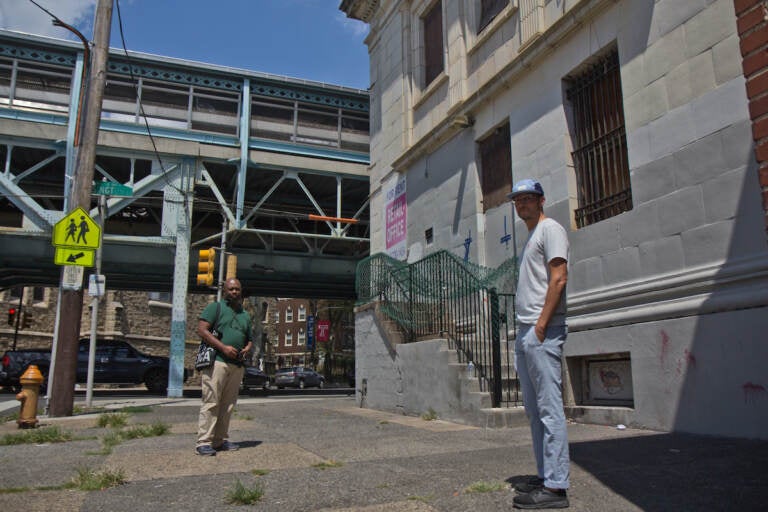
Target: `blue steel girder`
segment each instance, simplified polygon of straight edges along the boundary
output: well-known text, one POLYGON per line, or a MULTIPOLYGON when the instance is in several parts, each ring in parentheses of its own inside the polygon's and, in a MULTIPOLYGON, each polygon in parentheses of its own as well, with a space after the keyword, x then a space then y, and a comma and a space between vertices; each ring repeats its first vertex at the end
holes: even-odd
MULTIPOLYGON (((198 244, 227 235, 228 250, 244 251, 254 268, 285 261, 286 275, 275 272, 273 281, 289 289, 302 279, 316 277, 317 292, 333 278, 345 283, 356 259, 367 253, 368 233, 366 213, 368 207, 367 130, 359 128, 369 110, 368 92, 255 72, 129 52, 129 56, 113 51, 108 59, 109 75, 122 83, 132 75, 156 88, 169 81, 168 95, 187 89, 190 109, 199 108, 186 122, 173 116, 167 124, 159 118, 127 120, 120 109, 130 104, 130 96, 116 96, 101 122, 96 169, 103 177, 133 187, 132 198, 109 197, 107 215, 111 229, 105 235, 105 255, 126 263, 125 243, 167 252, 173 245, 172 237, 166 236, 165 197, 163 193, 163 212, 160 216, 157 191, 165 190, 178 178, 176 162, 187 159, 197 168, 194 193, 208 196, 194 199, 194 216, 189 243, 198 244), (293 125, 293 134, 260 132, 258 114, 251 115, 250 106, 264 104, 292 105, 294 119, 304 114, 338 116, 338 139, 309 139, 293 125), (194 122, 217 122, 225 111, 217 110, 204 97, 236 104, 234 129, 227 131, 192 126, 194 122), (134 180, 134 162, 162 159, 175 162, 165 169, 146 171, 146 162, 134 180), (309 222, 308 213, 332 217, 349 217, 362 221, 359 225, 337 221, 309 222), (215 215, 226 217, 229 228, 223 234, 215 215), (210 121, 204 108, 213 108, 210 121)), ((12 233, 29 235, 25 240, 50 243, 50 228, 64 214, 75 157, 75 113, 78 104, 83 64, 82 46, 66 41, 0 31, 0 58, 12 70, 23 62, 26 69, 40 69, 41 77, 53 71, 59 85, 42 96, 34 88, 26 88, 27 100, 15 104, 11 86, 8 101, 0 108, 0 144, 29 148, 44 148, 53 152, 0 174, 0 191, 25 217, 22 231, 15 227, 12 233), (57 175, 60 182, 54 186, 50 180, 57 175), (55 103, 46 103, 47 97, 55 97, 55 103), (64 202, 60 210, 49 207, 64 202)), ((158 269, 169 263, 155 253, 138 257, 135 261, 157 260, 158 269)), ((310 129, 320 132, 328 127, 322 124, 310 129)), ((174 101, 160 107, 172 110, 174 101)), ((5 229, 0 225, 0 237, 5 237, 5 229)), ((153 276, 163 279, 160 269, 153 276)))

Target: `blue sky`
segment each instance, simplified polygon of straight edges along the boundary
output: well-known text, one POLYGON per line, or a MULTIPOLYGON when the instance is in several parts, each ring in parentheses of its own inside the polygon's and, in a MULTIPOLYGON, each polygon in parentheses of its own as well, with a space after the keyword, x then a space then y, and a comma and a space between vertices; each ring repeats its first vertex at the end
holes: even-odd
MULTIPOLYGON (((119 4, 126 47, 130 50, 304 79, 367 90, 369 83, 368 53, 363 41, 368 32, 365 23, 347 18, 338 8, 340 0, 120 0, 119 4)), ((48 15, 28 0, 0 0, 0 28, 73 40, 67 30, 53 26, 48 15)), ((88 39, 92 39, 93 15, 96 0, 34 0, 67 23, 76 27, 88 39)), ((110 46, 121 48, 117 4, 113 4, 113 20, 110 46)))

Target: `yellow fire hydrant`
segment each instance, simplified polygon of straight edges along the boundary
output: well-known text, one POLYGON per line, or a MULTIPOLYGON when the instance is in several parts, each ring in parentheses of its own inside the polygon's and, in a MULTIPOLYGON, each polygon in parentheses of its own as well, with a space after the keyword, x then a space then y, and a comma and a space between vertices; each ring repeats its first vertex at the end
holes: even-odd
POLYGON ((44 379, 41 373, 36 365, 30 365, 20 378, 20 382, 23 390, 16 395, 16 399, 21 402, 21 408, 18 421, 17 421, 19 428, 32 428, 36 427, 38 420, 36 416, 40 387, 44 379))

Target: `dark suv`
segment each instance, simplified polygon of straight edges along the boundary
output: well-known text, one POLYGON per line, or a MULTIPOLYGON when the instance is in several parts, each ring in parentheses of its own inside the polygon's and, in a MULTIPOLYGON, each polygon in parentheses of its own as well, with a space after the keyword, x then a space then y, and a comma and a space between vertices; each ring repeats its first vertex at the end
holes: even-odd
POLYGON ((286 387, 296 387, 303 389, 306 387, 317 387, 321 389, 324 387, 325 380, 323 376, 308 368, 298 367, 289 367, 278 369, 275 374, 274 379, 275 386, 279 389, 286 387))
MULTIPOLYGON (((165 393, 168 384, 169 358, 142 353, 127 342, 118 340, 98 340, 95 348, 93 383, 137 384, 142 383, 153 393, 165 393)), ((29 350, 7 351, 2 358, 2 367, 0 371, 0 385, 8 386, 12 389, 18 388, 20 377, 30 365, 36 365, 44 378, 41 389, 45 390, 50 364, 51 353, 49 349, 27 349, 29 350)), ((76 383, 86 383, 87 379, 90 339, 80 339, 78 348, 76 374, 76 383)), ((191 375, 191 370, 184 368, 184 382, 191 375)))

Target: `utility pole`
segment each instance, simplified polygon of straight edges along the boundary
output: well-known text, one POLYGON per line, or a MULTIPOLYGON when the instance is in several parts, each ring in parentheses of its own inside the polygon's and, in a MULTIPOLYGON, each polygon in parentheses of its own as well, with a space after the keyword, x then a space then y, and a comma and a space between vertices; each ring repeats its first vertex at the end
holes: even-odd
MULTIPOLYGON (((112 14, 112 0, 98 0, 95 13, 93 45, 85 94, 85 113, 81 122, 82 130, 81 145, 77 155, 77 161, 68 203, 70 208, 82 207, 86 212, 90 210, 92 185, 103 95, 105 86, 112 14)), ((65 290, 61 291, 60 320, 57 336, 58 342, 53 369, 53 380, 55 384, 50 391, 49 412, 50 416, 55 417, 72 415, 77 362, 78 344, 83 301, 83 292, 82 287, 78 290, 65 290)))

